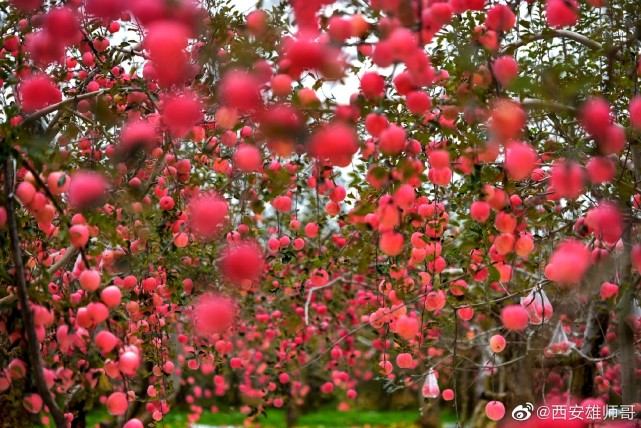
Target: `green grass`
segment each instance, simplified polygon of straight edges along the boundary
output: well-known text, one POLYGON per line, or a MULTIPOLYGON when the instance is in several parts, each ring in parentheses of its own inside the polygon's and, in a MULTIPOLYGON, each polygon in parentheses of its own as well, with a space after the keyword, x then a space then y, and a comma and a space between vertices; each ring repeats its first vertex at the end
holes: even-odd
MULTIPOLYGON (((345 412, 340 412, 334 409, 324 409, 320 411, 299 416, 297 426, 309 428, 322 428, 326 427, 339 428, 364 427, 392 427, 403 428, 414 427, 419 415, 418 411, 364 411, 356 410, 345 412)), ((242 426, 245 419, 243 414, 233 411, 226 411, 219 413, 203 412, 198 424, 217 426, 242 426)), ((281 410, 269 409, 266 416, 261 416, 255 420, 262 426, 272 428, 285 427, 285 412, 281 410)), ((158 424, 159 427, 168 428, 181 428, 187 426, 187 413, 176 409, 170 412, 165 419, 158 424)), ((87 426, 92 427, 108 416, 93 413, 87 419, 87 426)))

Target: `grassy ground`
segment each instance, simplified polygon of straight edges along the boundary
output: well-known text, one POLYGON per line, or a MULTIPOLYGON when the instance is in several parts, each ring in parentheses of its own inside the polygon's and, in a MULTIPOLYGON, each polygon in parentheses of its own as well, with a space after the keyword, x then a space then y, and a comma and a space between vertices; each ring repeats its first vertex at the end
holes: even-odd
MULTIPOLYGON (((358 411, 340 412, 333 409, 325 409, 321 411, 299 416, 298 426, 309 428, 322 428, 326 427, 337 428, 370 427, 374 428, 383 427, 408 428, 417 426, 413 423, 418 419, 419 415, 417 411, 358 411)), ((242 426, 245 416, 240 413, 234 411, 217 413, 204 412, 197 424, 216 426, 242 426)), ((266 417, 261 416, 257 421, 261 427, 268 428, 285 427, 285 415, 284 411, 269 409, 266 417)), ((162 421, 158 425, 158 427, 169 428, 181 428, 187 426, 187 414, 178 410, 174 410, 162 421)), ((91 414, 87 419, 87 426, 92 427, 108 415, 91 414)), ((444 422, 449 418, 445 417, 444 422)))

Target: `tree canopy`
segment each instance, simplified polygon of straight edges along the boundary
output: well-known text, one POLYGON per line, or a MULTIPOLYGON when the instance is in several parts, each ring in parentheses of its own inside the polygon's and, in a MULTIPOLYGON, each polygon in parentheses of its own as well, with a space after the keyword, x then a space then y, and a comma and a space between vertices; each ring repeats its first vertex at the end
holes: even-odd
MULTIPOLYGON (((249 421, 272 408, 285 408, 293 414, 312 399, 334 397, 342 410, 354 405, 364 384, 373 382, 388 393, 409 389, 420 397, 423 423, 441 407, 451 409, 460 424, 482 427, 513 423, 525 403, 572 403, 583 406, 626 406, 641 411, 641 310, 639 303, 641 260, 641 99, 640 92, 641 2, 631 0, 290 0, 240 11, 231 0, 11 0, 0 4, 1 171, 0 224, 0 425, 15 427, 40 422, 81 428, 90 410, 104 407, 113 417, 110 425, 137 428, 162 421, 179 400, 188 405, 191 423, 223 401, 240 404, 249 421)), ((608 418, 602 414, 560 424, 572 428, 608 418)), ((534 417, 517 426, 551 426, 546 418, 534 417)))

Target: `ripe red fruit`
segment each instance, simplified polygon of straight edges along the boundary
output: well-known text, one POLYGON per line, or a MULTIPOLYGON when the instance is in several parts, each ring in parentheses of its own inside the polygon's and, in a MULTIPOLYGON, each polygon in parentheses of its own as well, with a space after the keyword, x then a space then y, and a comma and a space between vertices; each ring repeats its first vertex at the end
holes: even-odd
POLYGON ((385 115, 381 114, 373 113, 369 113, 365 119, 365 127, 372 137, 378 137, 389 124, 385 115))
POLYGON ((221 268, 224 275, 229 281, 237 283, 243 283, 247 281, 255 281, 261 274, 264 262, 261 250, 257 243, 251 242, 246 242, 241 244, 229 247, 222 253, 221 268))
POLYGON ((399 27, 392 31, 385 41, 389 46, 391 53, 395 59, 404 61, 415 53, 417 48, 417 40, 415 35, 409 28, 399 27))
POLYGON ((406 316, 401 316, 394 322, 394 326, 395 332, 405 339, 409 340, 415 338, 419 331, 419 319, 413 318, 406 316))
POLYGON ((309 153, 314 157, 319 159, 326 160, 335 166, 342 167, 346 167, 350 165, 353 156, 358 150, 358 143, 357 136, 353 128, 347 125, 340 123, 335 123, 323 127, 314 133, 309 144, 309 153))
POLYGON ((513 28, 516 22, 516 17, 510 8, 510 7, 504 4, 497 4, 488 10, 485 22, 486 27, 495 31, 507 32, 513 28))
POLYGON ((265 11, 261 10, 255 10, 248 14, 246 18, 246 27, 250 33, 256 36, 262 34, 266 28, 267 18, 265 11))
POLYGON ((489 344, 490 342, 490 348, 491 348, 493 352, 498 353, 502 352, 505 349, 506 345, 506 341, 504 336, 502 335, 493 335, 490 339, 489 344))
POLYGON ((78 41, 80 34, 80 23, 77 14, 73 10, 68 7, 57 7, 52 9, 44 16, 44 29, 61 44, 70 45, 78 41))
POLYGON ((603 202, 596 207, 589 210, 585 218, 585 223, 597 238, 608 244, 614 244, 618 241, 622 234, 623 228, 623 218, 617 206, 612 203, 603 202))
POLYGON ((62 101, 62 93, 51 78, 43 74, 36 74, 22 81, 18 86, 18 100, 23 111, 27 113, 31 113, 62 101))
POLYGON ((506 148, 506 152, 504 166, 508 176, 510 179, 518 181, 528 178, 534 169, 538 158, 537 154, 533 147, 526 143, 522 142, 510 142, 506 148))
POLYGON ((411 91, 406 97, 406 104, 409 111, 415 114, 423 114, 428 111, 431 106, 431 100, 429 96, 426 92, 422 91, 411 91))
POLYGON ((428 173, 428 178, 433 184, 441 186, 446 186, 450 183, 452 176, 452 169, 445 167, 447 168, 431 168, 428 173))
POLYGON ((29 412, 33 414, 39 414, 43 406, 43 401, 40 395, 35 393, 33 393, 24 397, 23 401, 23 405, 25 409, 29 412))
POLYGON ((190 201, 187 207, 187 223, 191 231, 199 237, 206 239, 210 239, 215 236, 226 217, 228 210, 227 204, 224 200, 214 193, 199 195, 190 201))
POLYGON ((144 428, 144 424, 138 419, 134 418, 127 421, 123 426, 123 428, 144 428))
POLYGON ((40 8, 42 4, 42 0, 10 0, 10 3, 15 7, 21 11, 26 12, 30 12, 40 8))
POLYGON ((117 337, 112 333, 107 330, 103 330, 98 333, 97 334, 95 339, 96 345, 100 350, 102 354, 108 354, 117 346, 119 341, 117 337))
POLYGON ((505 87, 510 85, 518 75, 518 64, 512 56, 506 55, 498 58, 492 63, 492 72, 497 81, 503 86, 505 87))
POLYGON ((630 121, 631 125, 637 129, 641 129, 641 96, 636 96, 631 100, 629 109, 630 115, 630 121))
POLYGON ((450 156, 448 150, 433 150, 428 153, 428 157, 429 161, 431 167, 436 168, 446 168, 450 167, 450 156))
POLYGON ((83 271, 78 278, 81 288, 87 291, 93 292, 97 290, 100 286, 101 280, 101 276, 99 272, 95 270, 88 269, 83 271))
POLYGON ((442 309, 446 303, 446 298, 445 293, 441 290, 436 291, 432 291, 427 294, 425 301, 425 308, 429 311, 434 311, 442 309))
POLYGON ((203 120, 203 115, 202 104, 195 94, 187 91, 181 94, 176 94, 166 98, 163 102, 161 109, 161 116, 163 121, 175 138, 182 138, 190 131, 193 126, 203 120))
POLYGON ((410 210, 414 206, 415 200, 415 191, 413 187, 408 184, 403 184, 394 194, 394 202, 401 210, 406 211, 410 210))
POLYGON ((236 308, 235 304, 231 299, 221 296, 210 294, 205 294, 200 297, 196 303, 192 314, 194 327, 197 334, 201 336, 209 336, 213 334, 221 334, 227 331, 231 326, 235 316, 236 308))
POLYGON ((122 298, 122 294, 119 288, 114 285, 105 287, 100 294, 102 302, 108 307, 115 307, 119 305, 122 298))
POLYGON ((411 368, 413 364, 413 359, 411 354, 407 353, 401 353, 397 355, 396 359, 396 363, 399 368, 411 368))
POLYGON ((309 69, 320 69, 326 60, 327 53, 323 51, 323 46, 313 36, 305 34, 301 34, 296 38, 286 39, 283 43, 283 51, 282 55, 285 61, 289 62, 288 73, 293 76, 300 74, 303 71, 309 69))
POLYGON ((514 250, 518 256, 523 257, 527 257, 534 249, 534 241, 531 235, 527 234, 522 234, 517 240, 514 247, 514 250))
POLYGON ((584 192, 584 177, 582 168, 576 163, 562 159, 560 159, 555 161, 550 172, 550 185, 558 196, 563 198, 574 199, 578 198, 584 192))
POLYGON ((118 368, 126 375, 131 377, 135 376, 141 361, 140 360, 140 356, 135 352, 130 350, 121 354, 118 361, 118 368))
POLYGON ((120 392, 113 392, 108 398, 106 403, 109 413, 116 416, 124 414, 127 410, 128 406, 127 394, 120 392))
POLYGON ((376 43, 372 55, 372 60, 374 64, 380 67, 387 67, 391 65, 394 61, 394 57, 392 49, 391 44, 386 41, 381 41, 376 43))
POLYGON ((80 171, 72 175, 68 193, 68 198, 72 207, 76 209, 87 209, 96 206, 103 202, 107 194, 107 183, 105 178, 101 175, 92 171, 80 171))
POLYGON ((478 222, 485 222, 489 218, 490 214, 490 206, 487 202, 483 201, 475 201, 470 208, 470 214, 473 219, 478 222))
POLYGON ((471 320, 474 316, 475 312, 473 308, 468 306, 464 307, 462 307, 458 309, 457 314, 462 320, 467 321, 471 320))
POLYGON ((569 239, 559 244, 552 255, 548 264, 545 269, 545 274, 547 278, 561 285, 568 286, 572 286, 577 285, 589 268, 591 263, 590 250, 581 242, 569 239))
POLYGON ((446 389, 442 391, 442 394, 441 394, 444 401, 452 401, 454 398, 454 391, 451 389, 446 389))
POLYGON ((415 84, 412 81, 411 75, 408 71, 404 71, 396 76, 393 80, 395 88, 400 95, 406 96, 412 91, 417 89, 415 84))
POLYGON ((616 172, 616 165, 611 159, 602 157, 594 157, 587 163, 586 168, 588 177, 591 183, 597 185, 611 181, 614 177, 616 172))
POLYGON ((343 42, 347 39, 351 37, 352 33, 352 25, 350 19, 335 15, 329 19, 328 24, 328 33, 332 39, 339 42, 343 42))
POLYGON ((125 0, 87 0, 85 6, 85 10, 87 14, 102 18, 114 20, 120 18, 122 13, 126 8, 126 4, 125 0))
POLYGON ((492 420, 495 421, 501 420, 505 415, 505 407, 502 402, 496 401, 491 401, 486 404, 485 411, 487 417, 492 420))
POLYGON ((520 305, 510 305, 503 308, 501 312, 501 320, 504 327, 510 330, 514 330, 519 331, 524 330, 528 327, 529 321, 529 316, 527 310, 520 305))
POLYGON ((69 238, 72 245, 76 248, 81 248, 85 247, 89 239, 89 233, 87 227, 84 225, 75 225, 69 228, 69 238))
POLYGON ((334 384, 330 382, 325 382, 320 388, 321 392, 325 394, 329 394, 333 392, 334 390, 334 384))
POLYGON ((120 149, 123 155, 128 155, 137 150, 141 149, 147 152, 151 151, 156 144, 156 130, 155 126, 145 120, 137 120, 128 123, 124 126, 120 138, 120 149))
POLYGON ((579 6, 576 0, 547 0, 546 7, 546 17, 549 26, 558 28, 575 25, 577 23, 578 19, 579 6))
POLYGON ((149 58, 154 62, 159 83, 164 86, 168 87, 175 84, 180 84, 185 80, 188 70, 188 58, 185 50, 188 44, 188 40, 191 35, 190 29, 185 25, 177 21, 160 20, 152 23, 148 26, 147 33, 143 42, 144 46, 149 53, 149 58))
POLYGON ((26 181, 22 181, 17 187, 15 192, 16 196, 22 205, 29 205, 33 201, 36 194, 36 190, 32 183, 26 181))
POLYGON ((606 130, 603 136, 597 137, 597 141, 599 150, 603 155, 620 154, 624 150, 626 143, 626 137, 624 128, 617 124, 611 124, 606 130))
POLYGON ((237 148, 233 156, 234 166, 241 171, 246 172, 255 172, 261 170, 262 160, 262 156, 260 150, 255 146, 247 144, 240 144, 237 148))
POLYGON ((515 138, 521 131, 525 125, 526 121, 526 115, 518 102, 511 100, 499 100, 494 106, 492 110, 490 128, 492 133, 500 139, 507 140, 515 138))
POLYGON ((579 117, 580 122, 587 132, 596 138, 599 138, 605 136, 608 129, 612 122, 612 116, 609 102, 603 98, 595 97, 587 100, 580 110, 579 117))
POLYGON ((226 73, 221 82, 221 90, 220 94, 222 102, 228 106, 236 109, 241 112, 247 112, 257 110, 262 104, 262 98, 260 92, 260 83, 254 76, 242 71, 237 70, 226 73))
POLYGON ((438 28, 442 27, 451 21, 453 11, 450 3, 446 2, 437 2, 431 4, 430 7, 424 10, 423 15, 426 19, 426 21, 431 23, 438 28))
POLYGON ((501 255, 506 255, 513 251, 515 242, 514 234, 510 233, 504 233, 495 238, 493 246, 497 253, 501 255))
POLYGON ((288 196, 277 196, 272 202, 272 206, 278 211, 284 212, 288 212, 291 211, 292 207, 292 199, 288 196))
POLYGON ((379 148, 382 153, 388 155, 397 155, 401 153, 405 145, 406 133, 402 127, 395 124, 390 124, 380 135, 379 148))
POLYGON ((290 76, 286 74, 279 74, 272 77, 271 81, 271 85, 272 93, 276 96, 287 96, 291 92, 292 86, 292 80, 290 76))
POLYGON ((399 255, 402 251, 404 242, 404 238, 402 234, 394 231, 389 231, 391 232, 386 232, 381 235, 379 243, 379 247, 381 251, 389 256, 395 256, 399 255))
POLYGON ((372 99, 374 98, 378 98, 384 95, 385 87, 385 82, 382 76, 375 72, 366 72, 361 78, 361 83, 360 81, 361 88, 366 98, 372 99))
POLYGON ((46 31, 38 31, 40 32, 30 33, 25 36, 26 42, 26 51, 33 62, 44 68, 52 63, 56 62, 63 63, 65 52, 65 46, 61 43, 52 35, 46 31))
POLYGON ((618 285, 608 282, 604 282, 601 286, 600 291, 600 295, 603 300, 605 300, 618 295, 619 287, 618 285))

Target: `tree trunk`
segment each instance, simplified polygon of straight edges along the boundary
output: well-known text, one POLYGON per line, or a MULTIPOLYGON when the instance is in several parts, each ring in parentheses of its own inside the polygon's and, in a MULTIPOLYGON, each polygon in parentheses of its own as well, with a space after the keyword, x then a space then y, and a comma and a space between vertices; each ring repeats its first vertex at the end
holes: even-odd
MULTIPOLYGON (((609 322, 609 309, 607 303, 600 299, 594 297, 590 305, 583 342, 581 349, 581 353, 591 358, 597 358, 601 347, 605 339, 604 335, 607 330, 609 322)), ((578 365, 573 367, 572 377, 571 394, 575 397, 585 398, 593 396, 594 392, 594 379, 596 368, 594 361, 584 360, 578 365)))
POLYGON ((523 343, 515 333, 509 333, 507 340, 511 344, 506 350, 508 353, 504 356, 504 361, 514 360, 523 356, 525 357, 507 366, 497 369, 504 374, 503 390, 501 391, 506 393, 506 397, 503 403, 507 409, 512 409, 519 405, 530 402, 531 403, 535 402, 533 379, 534 367, 531 359, 527 355, 529 351, 527 348, 527 343, 523 343))
POLYGON ((424 402, 421 409, 422 410, 421 415, 417 423, 421 428, 441 428, 440 412, 439 399, 431 399, 424 402))
POLYGON ((86 428, 86 419, 87 413, 85 410, 85 404, 86 403, 82 402, 79 407, 78 412, 74 417, 71 424, 71 428, 86 428))
POLYGON ((6 200, 7 221, 9 230, 11 252, 14 264, 16 285, 29 357, 35 384, 44 403, 48 408, 56 427, 61 428, 66 428, 67 423, 63 413, 47 385, 44 374, 43 362, 40 350, 40 344, 37 336, 33 313, 30 304, 22 255, 16 212, 14 189, 15 185, 15 175, 12 162, 9 157, 5 162, 4 180, 6 200))
POLYGON ((289 428, 296 426, 298 419, 298 409, 296 404, 294 400, 290 398, 287 400, 286 415, 286 426, 289 428))

